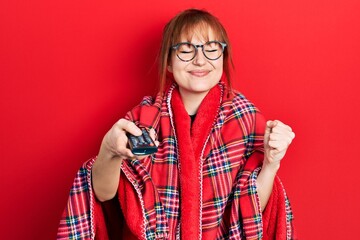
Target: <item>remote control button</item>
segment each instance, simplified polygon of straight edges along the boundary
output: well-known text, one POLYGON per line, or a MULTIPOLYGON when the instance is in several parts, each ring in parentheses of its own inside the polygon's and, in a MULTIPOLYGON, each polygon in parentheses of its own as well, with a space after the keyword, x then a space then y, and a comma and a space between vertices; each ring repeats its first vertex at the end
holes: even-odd
POLYGON ((145 136, 145 139, 148 144, 152 143, 151 138, 147 136, 145 136))
POLYGON ((143 131, 144 138, 148 144, 152 143, 152 139, 150 137, 148 132, 147 131, 143 131))
POLYGON ((131 136, 130 135, 130 139, 133 145, 133 147, 136 147, 138 144, 138 140, 135 138, 137 137, 131 136))
POLYGON ((145 141, 142 135, 138 137, 140 144, 145 144, 145 141))

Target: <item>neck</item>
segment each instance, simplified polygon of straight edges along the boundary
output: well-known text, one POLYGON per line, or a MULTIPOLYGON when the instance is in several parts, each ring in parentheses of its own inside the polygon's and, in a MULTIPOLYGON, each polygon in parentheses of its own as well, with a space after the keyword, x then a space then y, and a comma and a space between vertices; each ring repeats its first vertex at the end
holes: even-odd
POLYGON ((196 93, 191 93, 184 91, 181 90, 183 89, 179 89, 180 94, 185 108, 187 112, 189 115, 193 115, 197 113, 199 107, 203 99, 204 99, 208 92, 196 93))

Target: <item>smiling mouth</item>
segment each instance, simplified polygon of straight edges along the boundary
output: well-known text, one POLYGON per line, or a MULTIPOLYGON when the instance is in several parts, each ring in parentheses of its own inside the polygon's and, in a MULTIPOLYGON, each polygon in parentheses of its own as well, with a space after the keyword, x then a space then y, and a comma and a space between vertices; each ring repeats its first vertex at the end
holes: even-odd
POLYGON ((196 70, 192 71, 189 71, 190 74, 197 77, 202 77, 208 75, 210 71, 206 70, 196 70))

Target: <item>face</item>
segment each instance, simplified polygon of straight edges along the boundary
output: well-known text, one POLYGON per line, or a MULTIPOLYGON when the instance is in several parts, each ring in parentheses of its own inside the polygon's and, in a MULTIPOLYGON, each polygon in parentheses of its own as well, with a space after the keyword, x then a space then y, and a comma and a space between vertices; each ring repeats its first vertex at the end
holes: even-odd
MULTIPOLYGON (((201 48, 199 47, 196 54, 195 58, 190 61, 186 62, 183 61, 178 58, 174 49, 172 52, 171 57, 171 61, 168 67, 168 70, 173 73, 174 78, 179 87, 180 95, 181 93, 182 98, 191 97, 194 95, 199 95, 205 96, 211 88, 215 86, 219 81, 222 75, 223 71, 223 55, 219 58, 215 60, 210 60, 205 57, 203 53, 201 48)), ((190 42, 196 45, 201 45, 209 41, 216 40, 213 32, 210 28, 207 37, 199 36, 195 34, 191 37, 190 42)), ((186 36, 182 36, 180 42, 189 42, 186 36)))

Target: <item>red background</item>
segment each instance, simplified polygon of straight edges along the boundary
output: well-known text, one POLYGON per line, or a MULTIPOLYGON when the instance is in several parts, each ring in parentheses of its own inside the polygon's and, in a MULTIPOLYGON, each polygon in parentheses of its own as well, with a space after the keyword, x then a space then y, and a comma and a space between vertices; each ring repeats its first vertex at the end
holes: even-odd
POLYGON ((279 173, 287 190, 294 210, 298 234, 301 239, 354 239, 357 234, 360 196, 358 191, 359 179, 359 118, 360 42, 360 1, 322 0, 220 1, 167 1, 163 0, 147 1, 91 1, 3 0, 0 4, 0 49, 1 165, 0 170, 1 198, 1 239, 54 239, 60 215, 64 207, 75 172, 84 161, 97 154, 102 137, 108 129, 146 94, 153 94, 156 83, 156 57, 164 24, 179 11, 191 7, 204 7, 219 17, 227 29, 233 44, 236 73, 236 87, 257 105, 269 119, 280 119, 292 126, 297 135, 283 163, 279 173))

